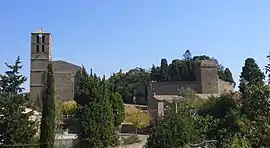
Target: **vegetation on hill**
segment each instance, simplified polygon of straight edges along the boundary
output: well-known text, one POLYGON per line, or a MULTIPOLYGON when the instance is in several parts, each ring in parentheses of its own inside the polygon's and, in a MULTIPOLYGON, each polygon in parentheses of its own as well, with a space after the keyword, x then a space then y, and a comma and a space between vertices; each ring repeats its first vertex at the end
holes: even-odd
POLYGON ((23 89, 21 85, 26 81, 26 76, 21 75, 20 71, 22 68, 21 62, 19 56, 14 65, 10 65, 5 63, 9 70, 4 73, 6 74, 0 74, 0 142, 0 148, 2 144, 7 145, 7 147, 11 147, 9 145, 32 143, 35 137, 37 129, 37 125, 36 121, 29 120, 32 115, 33 115, 33 111, 25 112, 25 107, 28 100, 28 96, 22 93, 23 89))
MULTIPOLYGON (((219 63, 215 58, 211 58, 205 55, 195 56, 192 57, 191 53, 188 49, 184 54, 183 58, 174 60, 169 64, 166 59, 161 59, 161 62, 159 66, 153 65, 151 69, 147 70, 143 68, 135 67, 137 68, 131 69, 125 73, 121 70, 118 72, 113 74, 109 79, 109 81, 113 90, 118 91, 121 95, 125 103, 132 103, 134 97, 143 97, 146 101, 147 93, 147 86, 150 81, 164 82, 165 81, 196 81, 195 73, 195 69, 196 64, 202 60, 211 60, 217 64, 218 68, 218 75, 220 79, 228 82, 235 83, 230 70, 219 63), (144 88, 144 91, 140 90, 144 88)), ((140 102, 137 103, 140 104, 140 102)))

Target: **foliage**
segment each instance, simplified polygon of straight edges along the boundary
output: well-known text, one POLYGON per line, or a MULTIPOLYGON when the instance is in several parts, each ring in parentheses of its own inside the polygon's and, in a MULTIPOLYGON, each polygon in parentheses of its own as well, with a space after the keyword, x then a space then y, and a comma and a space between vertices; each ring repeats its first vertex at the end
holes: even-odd
POLYGON ((147 86, 149 82, 150 78, 150 76, 148 72, 145 69, 137 67, 138 68, 132 69, 131 68, 128 72, 124 73, 120 70, 118 73, 114 73, 109 79, 110 87, 115 93, 116 91, 120 93, 124 102, 127 103, 133 103, 133 98, 140 94, 140 92, 137 92, 137 89, 141 87, 144 87, 143 96, 146 100, 147 96, 147 86))
POLYGON ((186 50, 183 56, 185 61, 188 61, 192 60, 192 56, 190 51, 188 50, 186 50))
POLYGON ((172 113, 167 116, 161 121, 153 128, 151 133, 147 142, 147 147, 158 147, 167 148, 178 147, 182 147, 189 143, 196 143, 202 140, 203 138, 201 135, 202 130, 201 132, 199 125, 201 125, 197 121, 195 117, 189 116, 181 112, 177 113, 172 113))
POLYGON ((55 82, 54 78, 54 74, 52 66, 52 65, 51 61, 48 65, 46 81, 44 89, 42 101, 42 114, 40 130, 40 147, 43 148, 50 148, 54 146, 55 132, 56 124, 56 120, 55 109, 56 111, 55 102, 55 86, 54 82, 55 82))
POLYGON ((123 144, 126 145, 132 144, 140 142, 140 140, 138 136, 136 135, 131 135, 126 138, 123 137, 122 140, 123 140, 123 144))
POLYGON ((168 63, 166 59, 161 59, 160 73, 159 80, 162 81, 167 81, 169 77, 168 75, 169 69, 168 63))
POLYGON ((192 90, 181 88, 180 90, 180 94, 183 98, 177 102, 179 105, 178 112, 172 112, 166 116, 162 121, 157 122, 149 137, 148 144, 149 147, 177 147, 197 145, 197 144, 204 143, 203 141, 216 140, 215 147, 246 147, 244 148, 252 147, 270 147, 270 105, 269 101, 270 95, 270 90, 269 86, 256 83, 247 87, 246 92, 242 101, 239 101, 239 96, 235 93, 227 93, 217 97, 212 96, 207 100, 198 99, 192 90), (185 133, 185 136, 182 135, 178 133, 185 133), (192 135, 186 134, 187 133, 192 133, 192 135))
POLYGON ((125 114, 125 122, 127 122, 131 123, 137 128, 144 128, 148 126, 149 126, 151 120, 150 116, 147 112, 137 108, 133 106, 129 106, 131 107, 127 107, 125 114))
POLYGON ((253 58, 247 58, 243 67, 242 66, 242 71, 240 75, 240 79, 239 90, 241 93, 245 94, 245 89, 246 91, 247 87, 253 84, 257 84, 256 83, 261 85, 265 83, 263 81, 265 77, 263 72, 260 69, 256 62, 253 58))
POLYGON ((108 147, 109 145, 113 145, 115 138, 113 111, 109 98, 110 93, 107 82, 106 83, 105 78, 101 79, 91 72, 89 76, 85 70, 83 70, 77 74, 76 79, 76 85, 75 100, 78 106, 75 116, 78 120, 79 118, 77 133, 78 137, 76 146, 81 148, 88 147, 108 147))
POLYGON ((110 102, 112 105, 113 112, 114 118, 114 126, 116 126, 120 125, 123 121, 125 117, 124 110, 124 104, 122 98, 122 96, 117 92, 111 92, 109 98, 110 102))
POLYGON ((26 77, 20 74, 20 70, 22 69, 22 65, 19 56, 16 60, 14 65, 10 65, 6 63, 4 64, 10 69, 4 73, 0 75, 0 114, 1 112, 0 119, 0 141, 5 145, 12 145, 16 144, 33 143, 35 135, 37 131, 36 128, 36 121, 30 120, 28 119, 33 115, 33 111, 25 112, 25 107, 28 101, 29 97, 21 92, 24 90, 21 86, 26 80, 26 77))
POLYGON ((61 105, 61 111, 64 116, 73 116, 75 113, 77 107, 77 103, 74 101, 70 101, 66 102, 63 102, 61 105))
POLYGON ((240 135, 235 134, 232 138, 228 146, 228 148, 250 148, 252 147, 251 144, 247 138, 239 136, 240 135))

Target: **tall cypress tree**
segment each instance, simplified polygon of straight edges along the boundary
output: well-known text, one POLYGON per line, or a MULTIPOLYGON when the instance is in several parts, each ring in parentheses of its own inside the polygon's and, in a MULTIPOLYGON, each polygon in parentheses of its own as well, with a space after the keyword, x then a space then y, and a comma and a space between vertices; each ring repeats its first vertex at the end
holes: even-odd
POLYGON ((169 76, 168 77, 168 72, 169 68, 167 60, 164 58, 165 59, 161 59, 160 72, 159 80, 162 81, 167 81, 169 76))
POLYGON ((52 63, 50 62, 48 65, 46 81, 44 89, 42 101, 43 103, 42 112, 42 116, 40 130, 41 130, 40 137, 40 148, 53 148, 54 146, 55 132, 54 134, 55 128, 55 92, 54 79, 54 75, 52 67, 52 63))
POLYGON ((0 148, 2 144, 7 145, 30 144, 33 142, 37 131, 35 125, 36 127, 36 122, 28 119, 33 115, 33 112, 25 112, 25 109, 28 99, 27 95, 22 94, 23 88, 20 86, 26 81, 26 77, 20 74, 22 66, 19 56, 14 65, 10 65, 5 63, 9 70, 4 73, 6 74, 0 74, 0 142, 0 148))

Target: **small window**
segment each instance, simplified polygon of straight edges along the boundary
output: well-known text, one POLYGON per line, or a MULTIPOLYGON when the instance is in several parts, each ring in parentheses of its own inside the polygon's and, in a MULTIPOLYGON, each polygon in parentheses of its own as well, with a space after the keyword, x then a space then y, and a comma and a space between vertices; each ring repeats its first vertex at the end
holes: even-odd
POLYGON ((41 41, 39 40, 40 38, 37 34, 36 36, 36 43, 39 43, 41 41))
POLYGON ((36 52, 39 52, 39 45, 36 45, 36 52))
POLYGON ((45 36, 43 34, 42 39, 42 43, 45 43, 45 36))
POLYGON ((45 52, 45 48, 43 44, 42 47, 42 52, 45 52))

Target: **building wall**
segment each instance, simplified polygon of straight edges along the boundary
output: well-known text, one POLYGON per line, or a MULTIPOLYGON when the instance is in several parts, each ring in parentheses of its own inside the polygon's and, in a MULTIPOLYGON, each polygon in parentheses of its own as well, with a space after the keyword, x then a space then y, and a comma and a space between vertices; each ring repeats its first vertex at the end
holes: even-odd
POLYGON ((152 119, 156 119, 158 116, 158 102, 160 102, 153 97, 154 96, 149 96, 148 101, 148 110, 150 114, 151 118, 152 119))
POLYGON ((56 94, 56 98, 63 101, 69 101, 74 99, 74 82, 75 84, 74 78, 77 71, 80 70, 80 67, 76 65, 63 61, 53 61, 53 68, 55 75, 55 84, 56 94))

